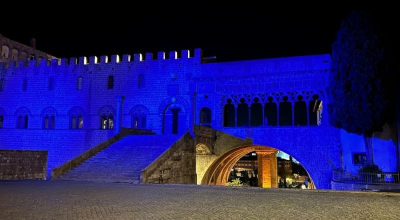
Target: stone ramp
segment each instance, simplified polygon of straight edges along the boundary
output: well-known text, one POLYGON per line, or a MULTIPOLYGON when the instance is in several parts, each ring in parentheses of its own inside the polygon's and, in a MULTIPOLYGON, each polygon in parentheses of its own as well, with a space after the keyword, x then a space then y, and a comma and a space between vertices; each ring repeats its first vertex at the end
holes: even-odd
POLYGON ((141 171, 155 160, 179 139, 179 136, 175 135, 130 135, 111 145, 90 158, 72 170, 53 180, 69 180, 90 181, 113 182, 121 182, 138 184, 140 180, 141 171))

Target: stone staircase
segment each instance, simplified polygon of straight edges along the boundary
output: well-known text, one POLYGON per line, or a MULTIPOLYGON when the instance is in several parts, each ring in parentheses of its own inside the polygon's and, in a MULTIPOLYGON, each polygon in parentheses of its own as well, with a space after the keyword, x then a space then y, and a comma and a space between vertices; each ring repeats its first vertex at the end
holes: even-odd
POLYGON ((112 182, 120 182, 138 184, 140 180, 141 171, 154 161, 179 139, 179 136, 175 135, 130 135, 125 137, 96 154, 75 168, 55 179, 56 180, 70 180, 89 181, 112 182))

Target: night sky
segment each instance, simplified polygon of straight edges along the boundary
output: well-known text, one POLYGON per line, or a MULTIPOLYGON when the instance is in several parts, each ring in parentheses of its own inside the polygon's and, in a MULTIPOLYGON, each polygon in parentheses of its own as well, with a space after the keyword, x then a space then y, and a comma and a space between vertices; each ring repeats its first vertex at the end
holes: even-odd
POLYGON ((218 61, 228 61, 319 54, 331 53, 331 46, 335 40, 342 21, 354 8, 348 7, 332 10, 321 9, 297 10, 284 10, 273 8, 266 10, 259 9, 247 10, 221 10, 201 9, 193 4, 184 9, 182 5, 172 3, 167 7, 175 9, 161 10, 164 6, 160 5, 157 10, 141 7, 130 7, 126 6, 95 8, 72 6, 59 7, 55 10, 41 9, 42 15, 23 13, 20 18, 21 22, 1 22, 0 32, 3 36, 27 45, 31 37, 36 39, 36 48, 60 58, 87 56, 118 55, 151 52, 166 51, 188 49, 192 51, 196 48, 203 48, 203 56, 216 56, 218 61))

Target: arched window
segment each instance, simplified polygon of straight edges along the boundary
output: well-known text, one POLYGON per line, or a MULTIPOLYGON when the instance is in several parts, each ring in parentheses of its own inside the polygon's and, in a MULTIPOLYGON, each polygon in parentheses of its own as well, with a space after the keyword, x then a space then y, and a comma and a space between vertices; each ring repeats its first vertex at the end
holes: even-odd
POLYGON ((235 107, 232 101, 232 99, 228 99, 227 102, 224 107, 224 127, 234 127, 235 125, 235 116, 236 118, 235 111, 235 107))
POLYGON ((245 98, 241 98, 240 101, 240 103, 237 108, 237 126, 240 127, 245 127, 249 126, 249 108, 247 103, 246 102, 245 98))
POLYGON ((269 96, 271 97, 268 97, 268 102, 265 103, 264 108, 264 126, 277 126, 277 105, 274 101, 273 97, 269 96))
POLYGON ((11 59, 14 61, 18 61, 18 57, 19 59, 18 54, 18 50, 16 49, 12 49, 11 54, 11 59))
POLYGON ((19 129, 27 129, 28 127, 28 121, 30 113, 28 109, 24 107, 20 107, 16 112, 15 115, 17 119, 16 126, 19 129))
POLYGON ((306 103, 303 99, 303 96, 299 95, 298 97, 298 101, 295 102, 294 109, 294 125, 297 126, 304 126, 308 125, 307 118, 307 108, 306 103))
POLYGON ((258 97, 255 97, 253 100, 253 102, 250 107, 250 125, 253 126, 258 126, 263 125, 263 110, 262 105, 258 97))
POLYGON ((106 130, 109 129, 113 129, 114 125, 114 120, 115 110, 110 106, 103 106, 99 111, 98 113, 100 117, 100 129, 106 130))
POLYGON ((207 108, 208 107, 203 107, 200 111, 200 125, 208 127, 211 127, 211 109, 207 108))
POLYGON ((147 120, 148 110, 145 106, 141 105, 137 105, 133 107, 130 112, 131 118, 131 128, 136 128, 143 129, 147 127, 147 120))
POLYGON ((114 119, 112 114, 102 114, 101 117, 101 129, 113 129, 113 119, 114 119))
POLYGON ((8 58, 9 56, 10 50, 8 46, 4 45, 3 45, 1 49, 3 50, 1 50, 2 54, 1 54, 3 58, 8 58))
POLYGON ((22 53, 21 51, 20 58, 22 60, 27 61, 27 54, 24 50, 22 53))
POLYGON ((42 128, 45 129, 54 129, 55 127, 55 118, 56 112, 54 108, 52 107, 48 107, 43 110, 41 115, 42 119, 42 128))
POLYGON ((309 103, 308 113, 309 115, 309 125, 320 125, 322 116, 322 102, 323 101, 319 100, 319 96, 318 94, 314 94, 312 97, 312 99, 309 103))
POLYGON ((288 126, 292 125, 292 103, 290 102, 288 102, 288 98, 289 97, 285 96, 281 99, 283 99, 283 102, 280 102, 279 105, 279 125, 282 126, 288 126))
POLYGON ((78 107, 74 107, 68 112, 69 120, 69 128, 72 129, 82 129, 83 127, 83 117, 84 113, 82 108, 78 107))

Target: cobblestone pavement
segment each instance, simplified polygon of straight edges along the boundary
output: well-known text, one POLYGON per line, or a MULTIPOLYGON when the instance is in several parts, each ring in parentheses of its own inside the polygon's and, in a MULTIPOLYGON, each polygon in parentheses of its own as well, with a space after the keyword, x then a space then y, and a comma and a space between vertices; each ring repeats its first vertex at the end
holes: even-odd
POLYGON ((352 192, 321 190, 266 189, 251 187, 205 186, 191 185, 156 185, 117 183, 105 183, 62 181, 48 181, 0 181, 0 220, 23 219, 36 220, 53 219, 57 220, 72 219, 117 219, 219 219, 313 219, 400 219, 400 193, 376 192, 352 192))

